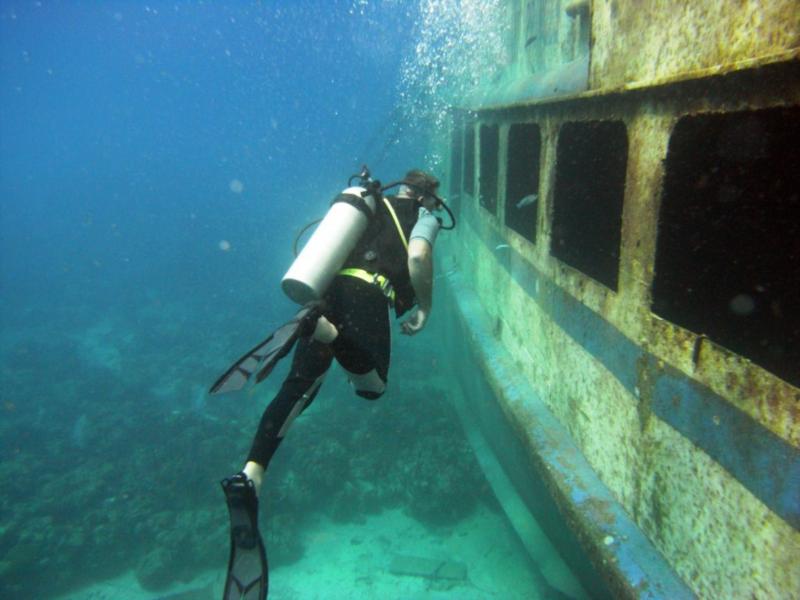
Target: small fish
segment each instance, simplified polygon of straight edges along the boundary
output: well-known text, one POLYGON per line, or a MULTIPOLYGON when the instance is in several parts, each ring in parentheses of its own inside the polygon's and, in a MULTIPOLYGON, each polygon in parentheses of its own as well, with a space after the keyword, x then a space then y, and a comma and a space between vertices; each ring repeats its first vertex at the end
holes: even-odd
POLYGON ((535 35, 530 37, 526 40, 525 45, 526 49, 528 47, 536 41, 538 36, 535 35))
POLYGON ((496 246, 494 250, 497 251, 503 249, 507 249, 511 247, 507 244, 500 244, 496 246))
POLYGON ((524 207, 532 204, 538 200, 538 194, 531 194, 524 197, 519 201, 515 205, 518 210, 524 207))

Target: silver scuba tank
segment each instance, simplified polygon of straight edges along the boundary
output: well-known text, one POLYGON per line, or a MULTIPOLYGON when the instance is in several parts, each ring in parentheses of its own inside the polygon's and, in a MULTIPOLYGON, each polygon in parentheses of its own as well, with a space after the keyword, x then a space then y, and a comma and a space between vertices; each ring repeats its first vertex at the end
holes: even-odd
MULTIPOLYGON (((366 213, 347 201, 337 201, 332 204, 327 213, 282 279, 281 287, 288 297, 297 303, 302 305, 321 298, 368 226, 369 219, 366 213)), ((341 195, 361 198, 372 215, 376 213, 376 200, 371 194, 363 195, 367 188, 355 186, 345 189, 341 195)))

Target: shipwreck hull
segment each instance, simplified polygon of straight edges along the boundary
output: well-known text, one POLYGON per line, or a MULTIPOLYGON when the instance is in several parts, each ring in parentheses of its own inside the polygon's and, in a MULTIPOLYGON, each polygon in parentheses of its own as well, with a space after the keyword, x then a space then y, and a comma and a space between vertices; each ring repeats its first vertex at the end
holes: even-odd
POLYGON ((457 399, 470 428, 480 431, 482 452, 492 452, 550 539, 573 537, 559 549, 573 570, 589 559, 596 571, 580 579, 591 594, 598 575, 606 587, 595 594, 630 597, 791 598, 800 590, 800 296, 800 227, 792 217, 800 207, 797 140, 800 133, 800 25, 795 3, 694 3, 679 11, 672 2, 509 2, 511 46, 517 50, 507 78, 464 99, 464 110, 453 112, 450 136, 432 143, 449 160, 446 184, 461 223, 436 251, 446 275, 447 329, 462 382, 478 376, 463 364, 481 364, 481 381, 466 384, 457 399), (549 525, 554 510, 566 520, 569 535, 549 525))

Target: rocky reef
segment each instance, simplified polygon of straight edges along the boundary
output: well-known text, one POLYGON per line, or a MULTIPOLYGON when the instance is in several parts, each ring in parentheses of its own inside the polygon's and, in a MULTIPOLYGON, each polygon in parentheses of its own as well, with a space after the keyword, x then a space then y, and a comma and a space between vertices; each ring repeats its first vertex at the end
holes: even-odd
MULTIPOLYGON (((182 336, 180 327, 154 333, 165 319, 181 324, 177 307, 171 314, 154 314, 152 330, 141 323, 104 322, 103 328, 87 327, 91 343, 69 336, 59 337, 42 353, 31 339, 5 345, 1 365, 7 399, 0 423, 0 473, 5 489, 0 501, 0 597, 49 597, 132 569, 143 587, 156 591, 208 568, 225 568, 228 548, 227 513, 218 480, 240 469, 260 413, 279 381, 265 383, 255 396, 207 400, 202 383, 212 380, 220 356, 232 351, 182 336), (123 340, 112 365, 103 362, 116 338, 123 340), (178 361, 170 362, 160 353, 165 337, 178 361), (47 370, 49 383, 39 383, 30 374, 47 370), (45 358, 55 352, 63 358, 56 365, 45 358), (101 358, 87 360, 87 352, 101 358)), ((291 563, 303 556, 302 538, 313 516, 322 513, 337 520, 358 521, 370 514, 399 507, 429 527, 447 526, 470 514, 478 501, 492 501, 478 466, 464 438, 447 393, 456 386, 437 373, 436 357, 417 345, 413 354, 402 349, 394 355, 389 393, 375 403, 355 397, 340 373, 333 373, 315 402, 293 427, 272 463, 261 496, 261 523, 272 566, 291 563)))

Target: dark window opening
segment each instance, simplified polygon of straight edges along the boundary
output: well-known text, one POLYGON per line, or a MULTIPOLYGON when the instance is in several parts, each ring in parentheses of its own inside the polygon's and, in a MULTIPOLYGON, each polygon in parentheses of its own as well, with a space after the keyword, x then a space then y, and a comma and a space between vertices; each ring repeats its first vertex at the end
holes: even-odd
POLYGON ((516 124, 511 126, 509 131, 506 182, 505 219, 506 225, 532 242, 536 242, 536 233, 538 206, 541 135, 539 126, 534 124, 516 124))
POLYGON ((460 125, 453 128, 450 149, 450 161, 449 194, 447 199, 449 207, 457 214, 461 204, 462 182, 463 142, 464 137, 463 133, 463 129, 460 125))
POLYGON ((613 290, 617 290, 622 215, 628 147, 627 133, 624 123, 616 121, 595 121, 591 122, 565 123, 561 128, 558 141, 551 252, 554 256, 613 290))
POLYGON ((466 127, 464 143, 464 173, 463 188, 466 194, 472 198, 475 196, 475 132, 474 126, 470 124, 466 127))
POLYGON ((756 111, 686 117, 677 122, 669 143, 659 224, 652 311, 666 319, 700 334, 749 359, 796 386, 800 384, 800 182, 800 108, 781 108, 756 111))
POLYGON ((499 132, 499 127, 495 125, 481 125, 480 130, 480 157, 479 190, 480 204, 490 212, 496 215, 497 199, 499 132))

